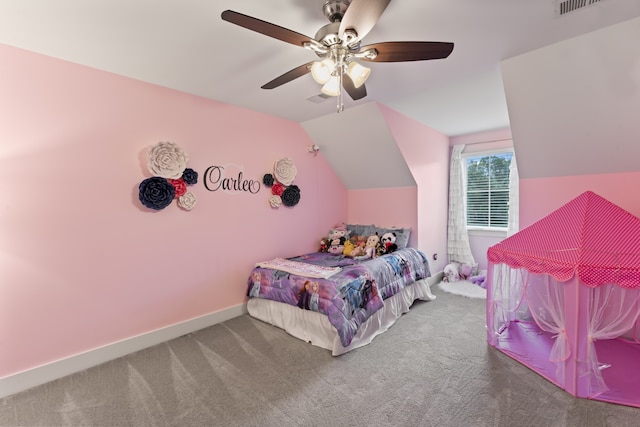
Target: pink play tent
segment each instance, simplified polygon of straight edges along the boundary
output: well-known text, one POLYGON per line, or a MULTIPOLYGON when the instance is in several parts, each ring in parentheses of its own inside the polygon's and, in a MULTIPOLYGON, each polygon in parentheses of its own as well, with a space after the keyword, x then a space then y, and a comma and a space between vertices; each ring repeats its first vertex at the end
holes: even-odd
POLYGON ((640 219, 592 192, 586 192, 539 221, 488 249, 487 323, 489 344, 522 363, 575 396, 640 407, 640 219))

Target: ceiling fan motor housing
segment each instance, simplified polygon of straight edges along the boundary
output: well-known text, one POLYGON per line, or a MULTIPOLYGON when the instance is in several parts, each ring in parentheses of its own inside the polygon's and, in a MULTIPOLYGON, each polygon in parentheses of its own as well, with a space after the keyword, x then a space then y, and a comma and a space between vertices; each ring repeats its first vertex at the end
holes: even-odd
POLYGON ((340 22, 349 5, 351 2, 351 0, 330 0, 325 2, 323 6, 323 10, 324 14, 331 23, 340 22))
MULTIPOLYGON (((342 46, 342 41, 338 35, 340 24, 340 22, 334 22, 324 26, 318 30, 314 37, 314 39, 328 47, 330 52, 332 47, 337 48, 349 53, 359 52, 360 47, 360 42, 358 42, 351 44, 346 47, 342 46)), ((326 53, 316 51, 316 54, 321 57, 326 57, 327 51, 326 53)))
POLYGON ((321 43, 329 47, 333 45, 341 43, 338 33, 340 25, 340 22, 334 22, 321 27, 315 35, 314 38, 321 43))

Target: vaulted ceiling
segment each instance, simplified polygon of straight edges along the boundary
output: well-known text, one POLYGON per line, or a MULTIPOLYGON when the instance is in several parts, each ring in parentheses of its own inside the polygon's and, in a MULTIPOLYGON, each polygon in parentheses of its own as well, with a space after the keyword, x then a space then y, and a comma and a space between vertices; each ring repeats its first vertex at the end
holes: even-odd
MULTIPOLYGON (((0 43, 18 47, 204 97, 241 106, 305 124, 321 118, 336 135, 368 126, 366 115, 356 114, 358 123, 338 117, 334 97, 317 104, 307 99, 320 93, 320 87, 308 74, 275 89, 263 90, 262 85, 287 71, 317 58, 314 53, 221 20, 221 12, 230 9, 313 37, 318 29, 328 23, 321 10, 325 0, 135 0, 0 0, 0 43)), ((509 105, 503 82, 503 72, 509 72, 510 86, 527 87, 523 76, 536 76, 535 71, 516 70, 516 62, 502 69, 503 61, 640 16, 640 2, 636 0, 602 0, 559 17, 556 13, 560 0, 455 0, 393 0, 362 43, 369 44, 384 41, 445 41, 454 43, 454 50, 447 59, 395 63, 369 63, 372 73, 366 85, 368 95, 360 101, 345 100, 346 110, 373 102, 382 103, 448 136, 454 136, 510 126, 510 115, 520 115, 509 105)), ((383 133, 369 135, 369 149, 389 150, 389 136, 383 133)), ((607 52, 617 53, 620 44, 594 50, 593 61, 607 61, 607 52)), ((336 139, 326 136, 318 145, 330 147, 336 139)), ((535 62, 521 61, 519 67, 535 67, 535 62)), ((513 105, 524 102, 520 95, 513 105)))

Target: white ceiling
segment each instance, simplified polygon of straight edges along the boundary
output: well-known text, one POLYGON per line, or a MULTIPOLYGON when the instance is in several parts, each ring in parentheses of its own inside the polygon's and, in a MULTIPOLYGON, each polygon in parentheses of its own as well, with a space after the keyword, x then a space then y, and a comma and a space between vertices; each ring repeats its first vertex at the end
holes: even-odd
MULTIPOLYGON (((0 0, 0 42, 197 95, 286 118, 300 123, 335 113, 334 100, 316 104, 305 99, 319 93, 319 86, 307 75, 276 89, 262 90, 260 86, 292 68, 315 59, 311 52, 228 23, 220 18, 221 11, 229 9, 267 21, 310 36, 328 22, 322 13, 322 0, 0 0)), ((378 101, 447 135, 453 136, 509 126, 509 122, 499 65, 502 60, 600 28, 640 16, 640 0, 605 0, 559 18, 554 16, 554 0, 394 0, 362 44, 386 41, 449 41, 456 45, 448 59, 419 62, 370 64, 373 71, 367 85, 368 96, 356 103, 347 99, 346 107, 378 101)))

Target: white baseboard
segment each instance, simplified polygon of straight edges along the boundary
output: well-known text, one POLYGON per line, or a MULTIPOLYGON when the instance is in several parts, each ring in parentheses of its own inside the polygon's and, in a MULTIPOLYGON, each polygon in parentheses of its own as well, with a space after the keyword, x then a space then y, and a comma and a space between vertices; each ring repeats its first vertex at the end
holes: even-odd
POLYGON ((438 283, 442 281, 444 274, 444 272, 443 271, 439 271, 427 279, 429 286, 433 286, 433 285, 438 283))
POLYGON ((239 305, 146 333, 50 363, 5 377, 0 379, 0 398, 8 396, 92 367, 181 336, 211 326, 247 313, 246 302, 239 305))

